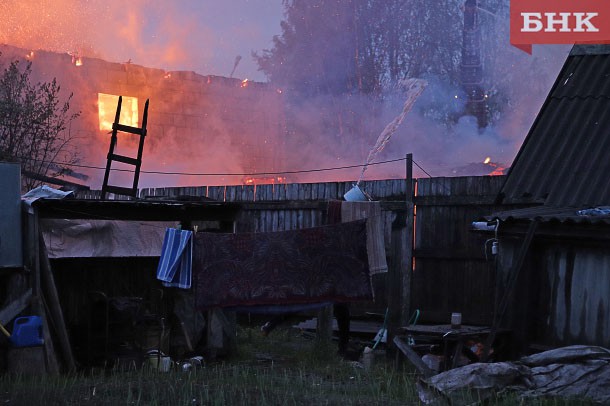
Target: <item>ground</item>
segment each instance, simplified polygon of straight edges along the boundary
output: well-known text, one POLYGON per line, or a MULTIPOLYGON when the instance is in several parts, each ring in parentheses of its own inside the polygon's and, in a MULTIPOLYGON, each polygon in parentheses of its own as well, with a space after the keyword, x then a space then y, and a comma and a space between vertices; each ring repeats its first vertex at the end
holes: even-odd
MULTIPOLYGON (((205 362, 203 366, 185 371, 178 365, 169 372, 162 372, 149 368, 91 372, 58 376, 23 376, 5 375, 0 378, 0 403, 12 405, 114 405, 118 404, 143 405, 407 405, 419 404, 416 387, 417 376, 409 366, 396 368, 393 360, 387 359, 381 346, 374 352, 374 359, 347 360, 337 355, 336 343, 320 343, 311 332, 303 332, 286 325, 280 327, 266 337, 261 334, 258 323, 238 327, 236 354, 222 361, 205 362)), ((491 404, 566 405, 575 403, 559 401, 529 401, 524 403, 510 395, 491 404)), ((351 350, 373 342, 356 338, 351 343, 351 350)))

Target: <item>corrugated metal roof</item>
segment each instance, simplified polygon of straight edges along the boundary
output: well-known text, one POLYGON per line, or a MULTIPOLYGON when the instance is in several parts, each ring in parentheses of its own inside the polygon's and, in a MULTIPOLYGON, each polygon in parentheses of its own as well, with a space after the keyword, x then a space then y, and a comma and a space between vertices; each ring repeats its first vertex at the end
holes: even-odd
POLYGON ((578 215, 579 210, 572 207, 559 207, 537 206, 535 207, 498 212, 486 217, 486 220, 491 221, 498 219, 502 221, 535 220, 542 222, 578 223, 583 224, 610 224, 610 214, 604 215, 578 215))
POLYGON ((529 201, 542 203, 546 206, 561 207, 582 207, 606 205, 610 204, 610 104, 610 46, 606 45, 575 46, 570 54, 540 112, 528 134, 512 166, 500 193, 503 203, 518 203, 529 201))

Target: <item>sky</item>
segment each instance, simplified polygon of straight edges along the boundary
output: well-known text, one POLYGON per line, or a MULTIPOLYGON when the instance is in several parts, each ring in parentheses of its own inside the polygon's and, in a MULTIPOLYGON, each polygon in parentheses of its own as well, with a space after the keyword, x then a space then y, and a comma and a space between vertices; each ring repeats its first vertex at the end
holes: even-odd
POLYGON ((1 0, 0 5, 0 42, 27 48, 76 53, 85 56, 95 56, 114 62, 124 62, 130 59, 132 63, 169 70, 191 70, 199 73, 226 76, 231 74, 237 55, 242 57, 234 73, 235 77, 264 81, 265 77, 258 69, 251 56, 251 52, 272 48, 272 36, 280 34, 280 22, 283 16, 282 0, 99 0, 1 0))
MULTIPOLYGON (((281 34, 280 23, 284 16, 283 0, 0 0, 0 42, 27 49, 66 52, 86 57, 97 57, 112 62, 127 62, 160 69, 194 71, 202 75, 231 76, 237 56, 242 57, 232 77, 265 82, 265 77, 258 69, 250 53, 272 48, 274 35, 281 34)), ((459 88, 445 88, 440 77, 423 78, 430 82, 415 106, 378 158, 388 160, 412 151, 434 176, 455 176, 454 169, 475 162, 482 162, 488 155, 496 162, 510 165, 564 61, 569 47, 535 46, 533 55, 528 55, 509 44, 508 15, 485 15, 481 17, 497 19, 497 34, 491 39, 500 56, 483 68, 495 85, 502 84, 510 102, 500 119, 481 134, 471 120, 461 120, 450 131, 424 114, 427 101, 447 100, 446 106, 450 107, 459 88)), ((317 99, 309 106, 302 106, 296 120, 304 124, 306 147, 286 152, 286 162, 292 163, 288 170, 334 167, 338 162, 352 164, 365 161, 367 154, 384 128, 403 108, 404 99, 384 103, 382 113, 369 121, 367 103, 347 95, 348 100, 331 100, 329 106, 342 106, 346 113, 361 112, 360 116, 367 117, 368 129, 359 128, 360 138, 354 142, 356 134, 334 134, 321 118, 321 112, 333 112, 317 99), (344 136, 352 141, 346 144, 344 136)), ((395 171, 375 174, 376 168, 370 168, 366 175, 389 178, 402 175, 403 169, 398 163, 395 171)))

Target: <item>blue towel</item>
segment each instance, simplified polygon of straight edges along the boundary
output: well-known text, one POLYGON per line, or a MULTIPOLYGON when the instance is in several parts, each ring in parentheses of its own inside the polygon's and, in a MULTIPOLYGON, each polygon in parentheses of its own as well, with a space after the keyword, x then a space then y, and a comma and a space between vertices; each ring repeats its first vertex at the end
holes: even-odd
POLYGON ((193 240, 191 231, 168 228, 165 234, 157 272, 157 279, 163 281, 163 285, 167 287, 177 287, 187 289, 191 288, 192 262, 193 240))

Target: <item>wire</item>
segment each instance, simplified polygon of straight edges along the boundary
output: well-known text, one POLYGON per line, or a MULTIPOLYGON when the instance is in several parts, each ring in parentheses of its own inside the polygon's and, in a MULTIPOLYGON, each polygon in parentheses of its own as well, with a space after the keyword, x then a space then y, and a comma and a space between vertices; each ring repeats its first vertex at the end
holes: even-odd
POLYGON ((432 178, 432 175, 425 170, 422 166, 415 161, 413 160, 412 162, 421 170, 430 178, 432 178))
MULTIPOLYGON (((394 159, 366 164, 349 165, 338 167, 320 168, 304 170, 298 170, 271 172, 236 173, 204 173, 182 172, 147 171, 142 169, 140 173, 150 174, 165 175, 196 176, 247 176, 270 175, 295 174, 339 170, 346 169, 357 168, 369 165, 378 165, 402 161, 406 160, 406 158, 398 158, 394 159)), ((64 163, 56 163, 59 165, 81 168, 103 170, 107 169, 105 167, 101 167, 89 165, 64 163)), ((52 162, 30 158, 18 158, 27 160, 45 163, 50 163, 52 162)), ((133 170, 116 168, 111 168, 112 171, 127 172, 134 172, 133 170)))

